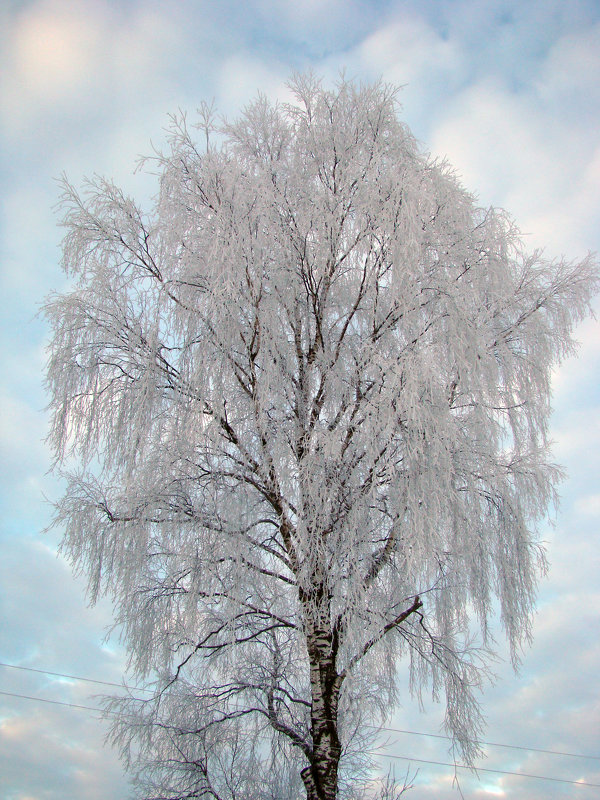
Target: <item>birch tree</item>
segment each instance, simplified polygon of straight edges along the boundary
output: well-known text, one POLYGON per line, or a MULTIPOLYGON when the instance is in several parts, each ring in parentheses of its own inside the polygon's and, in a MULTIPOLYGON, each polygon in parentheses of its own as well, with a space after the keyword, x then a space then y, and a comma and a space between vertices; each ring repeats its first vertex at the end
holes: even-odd
POLYGON ((515 663, 530 634, 537 579, 545 564, 536 529, 553 501, 559 470, 551 463, 547 443, 551 368, 573 351, 572 326, 586 314, 599 279, 592 259, 571 263, 525 252, 518 229, 504 211, 480 208, 446 165, 421 152, 397 113, 396 90, 383 84, 360 86, 343 80, 331 91, 311 76, 293 80, 291 104, 273 104, 260 95, 234 122, 215 128, 209 108, 191 130, 183 116, 173 118, 166 150, 153 158, 161 183, 153 208, 148 214, 111 182, 96 177, 79 192, 65 181, 63 257, 71 287, 45 305, 53 330, 47 377, 53 412, 51 439, 67 487, 54 520, 64 533, 63 551, 89 580, 90 601, 107 592, 115 602, 115 621, 130 656, 130 679, 153 693, 113 700, 109 707, 117 716, 112 736, 135 773, 140 798, 283 799, 360 797, 370 735, 406 693, 443 700, 447 730, 472 764, 482 723, 477 696, 491 651, 490 620, 498 611, 515 663))

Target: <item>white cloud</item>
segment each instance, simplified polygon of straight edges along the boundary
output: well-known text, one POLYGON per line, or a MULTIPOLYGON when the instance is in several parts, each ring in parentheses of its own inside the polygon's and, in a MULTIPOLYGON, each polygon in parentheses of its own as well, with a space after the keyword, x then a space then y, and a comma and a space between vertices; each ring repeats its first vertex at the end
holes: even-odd
POLYGON ((22 12, 15 18, 1 85, 5 122, 14 135, 22 131, 34 120, 43 116, 45 109, 64 104, 78 97, 96 81, 98 61, 102 53, 102 44, 106 39, 106 20, 95 12, 98 7, 85 7, 55 1, 35 4, 22 12))
POLYGON ((0 395, 0 452, 2 452, 3 465, 5 469, 10 466, 13 471, 26 463, 31 468, 39 460, 43 453, 42 440, 44 436, 44 420, 42 416, 26 404, 16 398, 5 395, 0 395))
POLYGON ((600 92, 597 76, 600 71, 600 23, 589 26, 581 27, 577 31, 567 32, 552 44, 534 85, 543 99, 555 101, 567 116, 575 108, 580 111, 581 102, 587 103, 587 110, 592 110, 589 102, 592 97, 598 99, 600 92))
MULTIPOLYGON (((598 376, 600 372, 600 318, 597 312, 596 317, 587 319, 574 330, 574 338, 578 344, 575 357, 569 358, 554 371, 552 378, 552 384, 554 396, 554 404, 558 411, 566 411, 577 402, 578 407, 585 407, 594 402, 595 391, 598 386, 598 376), (578 394, 575 398, 573 389, 578 394)), ((597 299, 594 306, 598 313, 599 307, 597 299)))
MULTIPOLYGON (((0 644, 3 661, 21 666, 119 682, 123 667, 122 652, 111 653, 99 644, 105 627, 111 619, 110 604, 104 601, 93 609, 85 608, 81 580, 74 580, 63 559, 57 559, 51 536, 42 543, 23 534, 12 541, 3 536, 3 557, 0 567, 2 634, 0 644)), ((38 800, 103 800, 108 797, 125 797, 127 784, 116 753, 102 743, 108 727, 92 712, 13 697, 0 696, 0 796, 22 798, 28 795, 38 800)), ((106 691, 106 687, 63 679, 48 675, 0 667, 3 691, 85 706, 98 707, 94 693, 106 691)))
POLYGON ((3 235, 3 257, 0 263, 0 279, 3 292, 14 299, 16 293, 22 297, 32 298, 35 291, 39 291, 42 285, 41 272, 49 265, 39 263, 39 244, 41 240, 51 240, 57 237, 57 218, 52 214, 51 209, 55 202, 58 189, 56 184, 45 185, 39 182, 23 180, 17 184, 7 182, 0 200, 0 219, 3 235), (31 270, 24 266, 31 263, 31 270))
POLYGON ((561 423, 556 422, 553 429, 554 437, 554 445, 553 449, 558 459, 563 462, 567 461, 576 462, 586 461, 590 458, 597 461, 600 444, 600 408, 595 408, 584 414, 578 406, 574 405, 571 413, 566 412, 562 417, 561 423))
POLYGON ((46 3, 37 7, 32 13, 25 13, 14 31, 12 56, 16 79, 25 92, 46 103, 61 101, 88 80, 94 64, 97 60, 105 34, 105 26, 94 13, 83 14, 74 7, 46 3))
POLYGON ((353 0, 305 0, 301 4, 295 0, 259 0, 258 5, 265 17, 273 16, 285 19, 290 25, 297 26, 312 25, 316 22, 323 22, 324 20, 339 19, 349 12, 354 13, 356 9, 353 0))
POLYGON ((579 513, 585 516, 591 516, 600 520, 600 494, 591 494, 587 495, 584 495, 576 499, 575 506, 575 510, 579 513))
POLYGON ((526 99, 512 93, 492 78, 479 82, 462 92, 452 102, 451 109, 432 137, 432 153, 449 159, 451 164, 457 169, 468 189, 480 195, 484 203, 503 201, 512 211, 524 195, 544 207, 551 196, 547 189, 561 179, 562 166, 554 160, 541 133, 541 124, 526 99))
POLYGON ((407 83, 416 91, 422 93, 421 82, 443 74, 446 80, 462 72, 463 58, 457 42, 444 38, 421 18, 411 15, 404 15, 372 33, 357 47, 356 54, 362 67, 375 74, 382 73, 389 81, 401 84, 407 83))
POLYGON ((558 42, 540 68, 536 80, 517 91, 510 87, 502 77, 483 77, 453 97, 432 136, 432 151, 439 155, 446 155, 462 176, 468 188, 480 195, 482 202, 503 205, 515 216, 530 246, 547 246, 550 252, 566 251, 581 256, 588 249, 598 246, 597 217, 600 206, 600 155, 593 129, 583 124, 591 110, 584 100, 585 95, 598 118, 597 89, 587 89, 591 78, 582 76, 584 65, 594 62, 600 49, 600 26, 592 30, 569 34, 558 42), (571 95, 569 113, 564 113, 556 98, 571 95), (574 54, 580 47, 584 60, 578 61, 574 54))
POLYGON ((414 134, 421 138, 428 134, 432 118, 437 116, 444 105, 446 97, 454 92, 465 79, 467 62, 459 41, 444 36, 417 12, 396 9, 394 14, 359 43, 353 50, 349 59, 347 53, 337 54, 328 59, 327 66, 330 71, 347 65, 349 75, 372 79, 382 79, 394 85, 403 87, 398 97, 402 107, 402 116, 410 124, 414 134))
POLYGON ((71 2, 67 0, 40 0, 15 14, 5 54, 0 89, 3 111, 4 134, 14 139, 26 132, 31 133, 32 126, 55 124, 57 119, 73 123, 102 112, 102 106, 114 104, 116 100, 127 100, 129 105, 146 105, 170 92, 164 73, 169 60, 183 39, 181 33, 174 30, 169 16, 145 6, 134 7, 128 15, 123 9, 101 2, 71 2), (134 104, 130 103, 132 93, 137 93, 134 104))
POLYGON ((116 756, 103 747, 103 737, 106 731, 106 725, 93 718, 89 711, 45 705, 26 700, 19 700, 25 715, 18 715, 18 705, 15 699, 15 715, 0 722, 0 748, 2 752, 2 773, 0 779, 0 789, 4 797, 19 800, 56 800, 60 797, 81 800, 104 800, 109 797, 126 797, 127 784, 116 756), (27 790, 23 792, 23 776, 27 776, 26 782, 27 790))
POLYGON ((232 118, 236 117, 247 104, 255 98, 259 90, 273 100, 290 101, 290 94, 285 84, 289 76, 287 69, 283 65, 267 64, 258 58, 241 53, 225 59, 219 67, 217 89, 220 105, 218 111, 226 114, 232 118))

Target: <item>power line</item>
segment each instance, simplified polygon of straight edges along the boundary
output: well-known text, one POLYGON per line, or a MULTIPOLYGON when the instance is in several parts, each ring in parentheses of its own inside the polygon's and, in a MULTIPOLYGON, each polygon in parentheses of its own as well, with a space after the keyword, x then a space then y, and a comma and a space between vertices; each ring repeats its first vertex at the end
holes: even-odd
POLYGON ((59 677, 91 683, 146 692, 153 692, 149 689, 140 687, 132 687, 122 684, 94 679, 41 669, 36 669, 34 668, 0 662, 0 667, 4 667, 19 670, 42 674, 50 675, 59 677))
MULTIPOLYGON (((0 667, 9 668, 24 671, 55 676, 64 678, 137 691, 152 693, 151 689, 112 682, 59 672, 22 666, 0 662, 0 667)), ((545 749, 540 748, 487 741, 481 741, 480 744, 488 746, 535 752, 545 754, 593 760, 600 760, 600 756, 545 749)), ((387 726, 365 726, 376 728, 382 731, 433 738, 452 741, 452 737, 446 735, 395 728, 387 726)))
MULTIPOLYGON (((592 788, 600 788, 600 784, 565 779, 548 776, 517 772, 481 767, 476 767, 475 772, 482 772, 555 782, 592 788)), ((97 708, 27 695, 19 694, 10 692, 0 691, 0 695, 57 705, 77 709, 118 715, 118 712, 103 711, 97 708)), ((450 767, 454 769, 463 769, 472 770, 472 768, 462 764, 451 763, 383 753, 377 750, 367 751, 373 755, 377 755, 381 757, 437 766, 450 767)))
MULTIPOLYGON (((147 688, 127 685, 58 672, 28 667, 0 662, 0 667, 4 667, 41 674, 45 674, 64 678, 137 691, 152 693, 152 690, 147 688)), ((545 749, 540 748, 487 741, 481 741, 480 744, 491 747, 499 747, 523 751, 535 752, 550 755, 554 755, 592 760, 600 760, 600 756, 545 749)), ((452 737, 446 735, 395 728, 387 726, 365 726, 376 728, 382 731, 440 739, 452 742, 452 737)))
POLYGON ((35 701, 62 706, 101 713, 116 713, 114 712, 104 712, 102 709, 76 704, 33 696, 3 691, 0 691, 0 695, 35 701))
POLYGON ((92 711, 104 716, 107 715, 122 717, 132 715, 124 715, 117 711, 113 711, 79 704, 75 704, 64 701, 61 701, 22 694, 4 691, 0 691, 0 695, 35 701, 82 710, 92 711))
MULTIPOLYGON (((120 688, 151 693, 152 690, 141 687, 133 687, 128 685, 88 678, 80 676, 16 665, 0 662, 0 667, 4 667, 19 670, 50 675, 120 688)), ((480 744, 491 747, 498 747, 531 752, 592 760, 600 760, 600 756, 596 756, 570 752, 545 749, 540 748, 487 741, 481 741, 480 744)), ((383 726, 365 726, 375 728, 382 731, 440 739, 452 742, 452 737, 444 735, 383 726)))
POLYGON ((377 751, 369 751, 370 754, 382 756, 388 758, 420 763, 425 764, 449 767, 456 769, 465 769, 476 772, 483 772, 514 776, 522 778, 528 778, 562 783, 592 788, 600 788, 600 784, 564 779, 542 775, 536 775, 532 774, 480 767, 473 768, 466 765, 447 762, 442 762, 411 757, 381 753, 377 751))
MULTIPOLYGON (((485 741, 481 741, 480 744, 488 746, 535 752, 545 754, 555 755, 594 760, 600 760, 600 756, 595 756, 583 754, 544 749, 532 747, 485 741)), ((452 741, 452 737, 444 735, 400 729, 382 726, 379 730, 412 735, 427 737, 452 741)))

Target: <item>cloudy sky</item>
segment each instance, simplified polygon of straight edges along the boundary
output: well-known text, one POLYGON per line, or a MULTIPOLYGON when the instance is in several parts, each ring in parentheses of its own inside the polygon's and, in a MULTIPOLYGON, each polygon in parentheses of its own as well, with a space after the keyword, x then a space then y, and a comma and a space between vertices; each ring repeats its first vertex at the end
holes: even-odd
MULTIPOLYGON (((142 200, 152 192, 152 179, 132 173, 137 157, 161 143, 168 113, 180 108, 193 113, 202 100, 214 98, 220 111, 231 116, 259 91, 282 97, 290 73, 310 69, 332 81, 345 66, 348 76, 402 84, 403 117, 427 151, 447 157, 482 204, 503 206, 514 215, 531 246, 577 260, 600 247, 600 2, 594 0, 213 0, 3 0, 0 15, 0 290, 2 295, 0 394, 0 537, 0 795, 7 800, 120 800, 128 797, 127 780, 114 752, 102 746, 105 729, 92 710, 105 686, 61 675, 120 683, 125 660, 117 642, 103 640, 112 615, 109 603, 87 608, 83 586, 57 554, 59 533, 43 534, 51 512, 43 497, 57 498, 61 486, 47 473, 51 459, 43 440, 47 423, 43 386, 45 326, 36 314, 45 294, 61 286, 56 178, 65 172, 75 184, 95 172, 111 177, 142 200)), ((568 470, 556 523, 542 528, 552 569, 541 587, 534 642, 517 677, 503 660, 494 666, 499 682, 481 697, 488 720, 486 757, 477 776, 457 770, 464 798, 527 800, 597 797, 600 780, 600 586, 598 582, 600 542, 600 325, 592 320, 579 328, 580 354, 556 371, 553 425, 556 459, 568 470)), ((420 713, 406 693, 382 743, 381 769, 420 770, 410 800, 457 799, 447 742, 438 738, 441 712, 434 704, 420 713)))

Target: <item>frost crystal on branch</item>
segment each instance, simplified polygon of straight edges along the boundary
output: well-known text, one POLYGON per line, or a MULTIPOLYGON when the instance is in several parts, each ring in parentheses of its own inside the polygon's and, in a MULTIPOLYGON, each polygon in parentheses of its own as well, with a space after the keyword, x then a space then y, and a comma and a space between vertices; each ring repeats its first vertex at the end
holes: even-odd
POLYGON ((394 90, 382 84, 360 86, 344 81, 329 91, 310 76, 293 81, 294 104, 274 105, 261 97, 215 139, 210 108, 203 108, 201 145, 195 142, 183 118, 173 118, 168 150, 155 159, 161 178, 155 208, 147 215, 109 181, 91 180, 81 194, 64 184, 64 267, 75 283, 71 291, 49 298, 46 309, 54 330, 47 375, 54 413, 51 436, 59 466, 74 462, 55 522, 65 531, 63 547, 77 569, 88 575, 92 601, 104 591, 113 596, 133 675, 155 689, 154 699, 113 700, 111 708, 121 713, 113 732, 125 755, 136 752, 140 797, 151 798, 357 798, 368 767, 369 732, 397 701, 399 686, 445 698, 447 729, 472 761, 481 721, 476 693, 486 672, 488 618, 496 601, 514 658, 529 635, 537 575, 544 564, 535 531, 553 499, 558 470, 547 460, 550 369, 573 350, 571 327, 586 314, 599 279, 592 259, 574 264, 524 252, 517 229, 504 212, 478 208, 447 166, 422 154, 398 117, 394 90))

